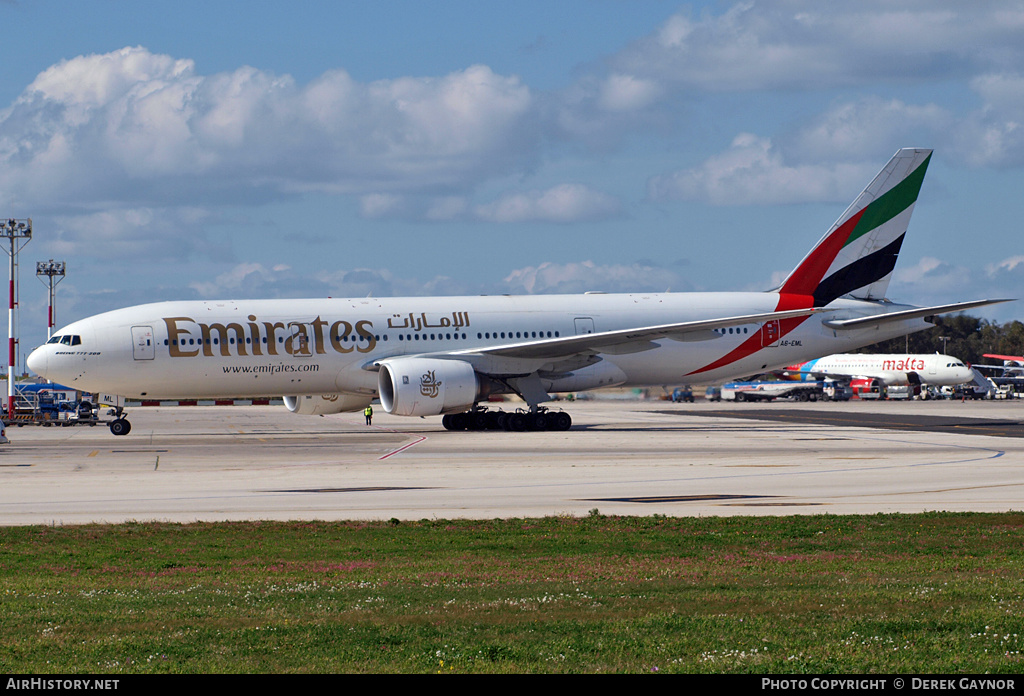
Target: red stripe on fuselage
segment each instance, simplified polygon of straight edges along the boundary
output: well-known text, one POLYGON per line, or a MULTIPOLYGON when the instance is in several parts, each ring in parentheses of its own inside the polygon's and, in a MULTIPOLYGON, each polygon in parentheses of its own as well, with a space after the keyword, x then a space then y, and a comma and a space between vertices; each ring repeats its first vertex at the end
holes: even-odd
MULTIPOLYGON (((758 331, 729 353, 721 358, 703 367, 688 374, 693 375, 712 370, 725 366, 754 354, 766 346, 762 346, 762 332, 758 331)), ((813 296, 801 294, 786 294, 780 293, 778 302, 775 311, 786 311, 796 309, 813 308, 813 296)), ((779 320, 779 335, 776 339, 776 342, 795 329, 809 317, 805 316, 779 320)))

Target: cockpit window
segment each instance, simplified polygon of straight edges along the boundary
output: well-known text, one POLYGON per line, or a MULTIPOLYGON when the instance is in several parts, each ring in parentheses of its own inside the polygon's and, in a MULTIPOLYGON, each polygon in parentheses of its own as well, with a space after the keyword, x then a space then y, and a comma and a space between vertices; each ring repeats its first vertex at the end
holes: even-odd
POLYGON ((58 335, 50 338, 47 342, 47 344, 75 345, 81 345, 81 339, 80 335, 58 335))

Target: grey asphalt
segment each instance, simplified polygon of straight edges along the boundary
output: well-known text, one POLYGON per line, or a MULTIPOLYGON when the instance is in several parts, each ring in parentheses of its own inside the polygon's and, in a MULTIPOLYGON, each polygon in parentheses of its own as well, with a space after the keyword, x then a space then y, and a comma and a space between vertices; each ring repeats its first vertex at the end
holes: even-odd
POLYGON ((142 521, 477 518, 602 514, 682 516, 1024 510, 1024 402, 852 402, 844 404, 688 404, 610 399, 560 404, 574 417, 574 429, 561 433, 445 432, 439 418, 411 419, 378 414, 367 428, 360 413, 318 417, 292 415, 279 406, 134 408, 129 414, 134 427, 127 437, 113 437, 105 427, 8 428, 11 444, 0 446, 0 525, 142 521))

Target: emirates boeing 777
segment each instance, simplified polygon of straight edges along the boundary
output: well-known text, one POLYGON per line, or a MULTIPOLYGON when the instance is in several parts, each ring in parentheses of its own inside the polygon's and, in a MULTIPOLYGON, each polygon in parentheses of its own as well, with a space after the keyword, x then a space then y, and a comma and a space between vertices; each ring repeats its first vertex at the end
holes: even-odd
MULTIPOLYGON (((27 366, 41 376, 81 390, 146 399, 194 399, 283 395, 288 410, 304 415, 360 411, 378 397, 385 412, 403 416, 443 416, 444 428, 568 429, 570 414, 543 408, 553 394, 619 386, 633 387, 722 380, 771 370, 928 328, 932 316, 1003 301, 983 300, 923 308, 893 303, 884 297, 931 155, 931 150, 906 148, 898 152, 778 288, 763 292, 658 293, 405 298, 190 301, 154 303, 112 311, 66 325, 29 356, 27 366), (529 408, 506 415, 481 406, 493 394, 518 394, 529 408)), ((131 427, 120 409, 111 432, 126 434, 131 427)))

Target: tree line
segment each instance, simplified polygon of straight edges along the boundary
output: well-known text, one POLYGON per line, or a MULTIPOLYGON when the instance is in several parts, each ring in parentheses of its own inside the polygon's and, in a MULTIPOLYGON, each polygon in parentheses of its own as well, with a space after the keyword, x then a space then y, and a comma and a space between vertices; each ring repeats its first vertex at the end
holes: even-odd
POLYGON ((956 315, 938 318, 935 327, 902 337, 880 342, 856 351, 860 353, 893 353, 928 354, 938 352, 955 357, 972 364, 994 361, 983 357, 985 353, 1018 356, 1024 356, 1024 323, 1016 320, 1001 324, 968 315, 956 315))

